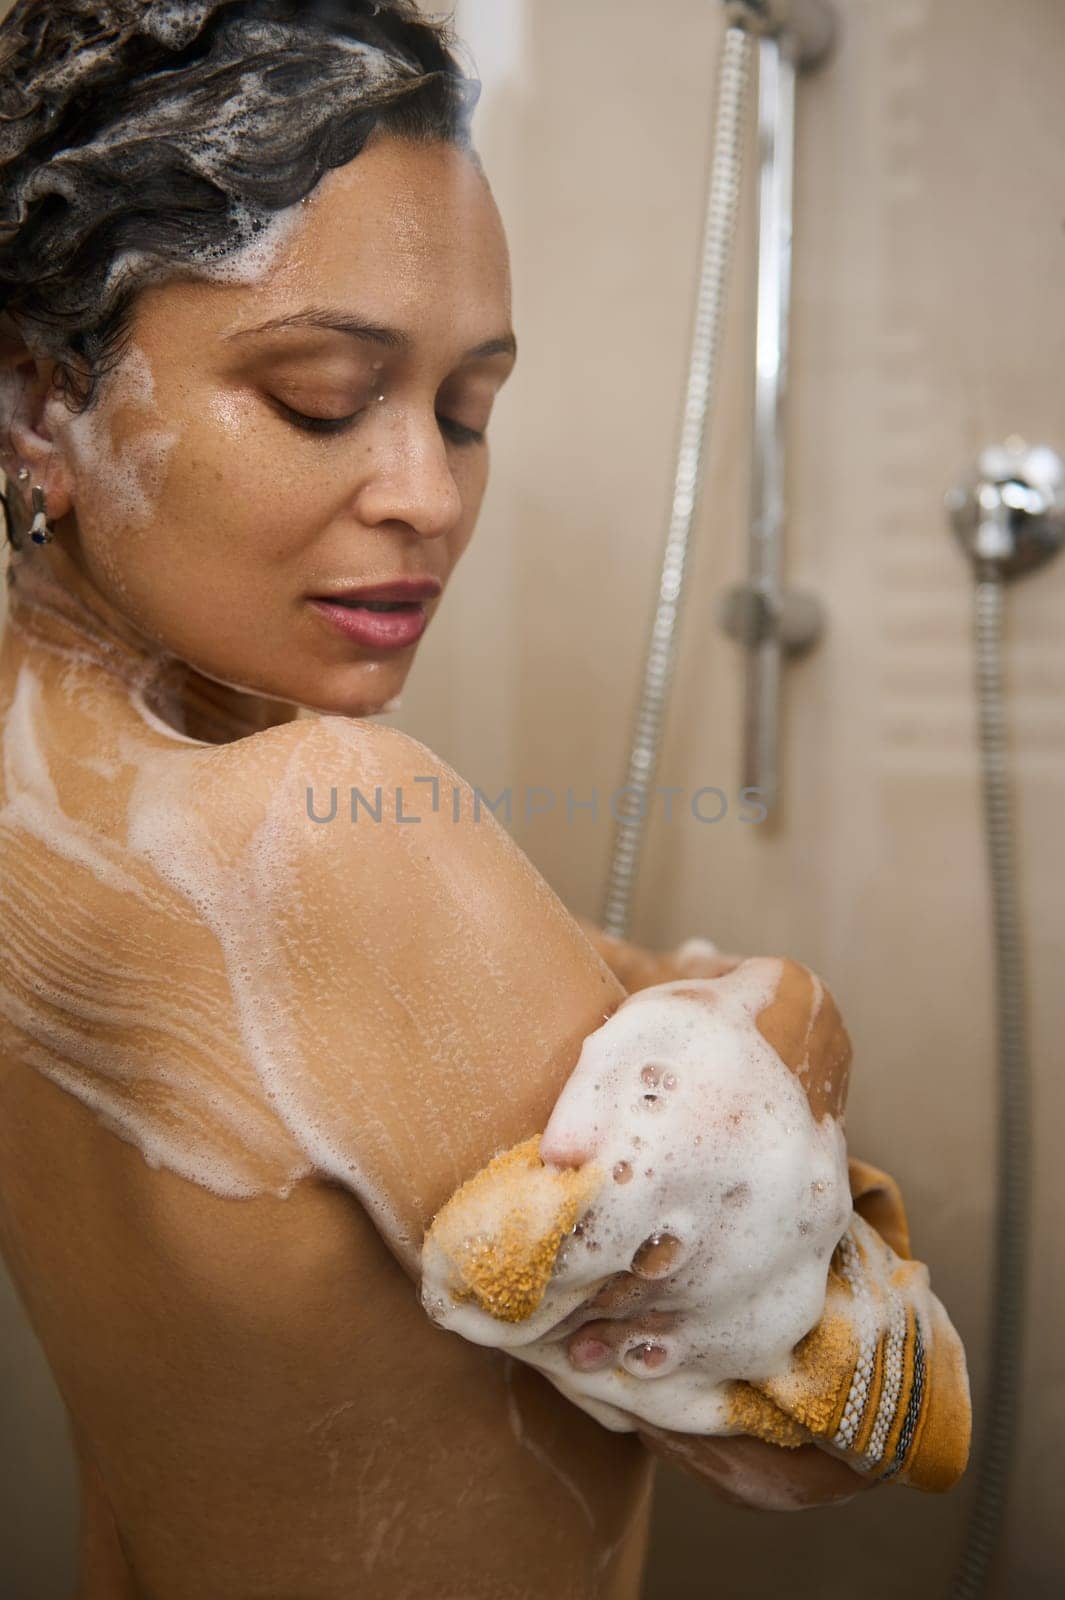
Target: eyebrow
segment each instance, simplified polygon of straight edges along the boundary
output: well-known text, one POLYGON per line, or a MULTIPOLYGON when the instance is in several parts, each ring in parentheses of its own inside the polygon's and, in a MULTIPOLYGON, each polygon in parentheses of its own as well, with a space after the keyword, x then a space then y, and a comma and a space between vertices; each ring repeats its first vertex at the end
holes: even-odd
MULTIPOLYGON (((311 307, 301 311, 280 316, 225 336, 232 339, 283 329, 308 327, 338 332, 400 352, 409 352, 413 343, 410 336, 397 329, 376 325, 358 316, 326 308, 311 307)), ((465 352, 460 360, 467 361, 501 355, 517 356, 517 341, 512 331, 484 341, 465 352)))

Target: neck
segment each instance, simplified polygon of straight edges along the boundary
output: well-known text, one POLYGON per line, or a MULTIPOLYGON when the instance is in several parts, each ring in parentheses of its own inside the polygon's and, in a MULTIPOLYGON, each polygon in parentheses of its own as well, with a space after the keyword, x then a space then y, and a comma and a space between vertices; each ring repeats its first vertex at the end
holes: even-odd
POLYGON ((178 733, 205 743, 221 745, 295 718, 299 709, 296 704, 265 698, 213 680, 141 633, 109 604, 58 543, 13 558, 7 572, 8 618, 5 630, 5 647, 19 655, 42 650, 87 661, 130 691, 138 690, 151 710, 178 733))

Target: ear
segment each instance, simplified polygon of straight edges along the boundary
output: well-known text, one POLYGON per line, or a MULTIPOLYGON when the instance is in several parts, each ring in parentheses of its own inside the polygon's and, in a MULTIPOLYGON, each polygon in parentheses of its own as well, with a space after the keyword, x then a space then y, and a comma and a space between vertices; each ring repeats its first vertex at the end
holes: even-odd
POLYGON ((49 519, 55 521, 67 514, 72 506, 73 479, 62 442, 54 435, 58 412, 53 388, 57 364, 52 358, 33 354, 9 317, 0 315, 0 464, 11 485, 20 493, 24 492, 16 476, 20 464, 29 466, 33 484, 40 484, 44 490, 49 519))

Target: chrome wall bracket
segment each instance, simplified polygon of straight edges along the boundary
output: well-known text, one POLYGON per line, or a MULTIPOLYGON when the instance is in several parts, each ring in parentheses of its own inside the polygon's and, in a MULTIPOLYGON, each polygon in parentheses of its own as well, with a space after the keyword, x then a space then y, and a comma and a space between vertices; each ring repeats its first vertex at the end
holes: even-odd
POLYGON ((723 631, 747 649, 754 649, 770 641, 778 641, 783 654, 790 658, 800 658, 811 650, 820 639, 825 627, 825 611, 820 601, 807 591, 786 590, 777 595, 762 591, 749 582, 732 586, 719 597, 718 622, 723 631))
POLYGON ((829 0, 725 0, 728 24, 741 27, 753 34, 778 38, 781 48, 798 68, 807 69, 817 66, 831 53, 836 37, 836 13, 829 0))
POLYGON ((978 570, 1010 579, 1039 568, 1065 547, 1065 460, 1048 446, 1032 446, 1015 434, 1001 444, 984 448, 973 468, 944 499, 956 537, 978 570))

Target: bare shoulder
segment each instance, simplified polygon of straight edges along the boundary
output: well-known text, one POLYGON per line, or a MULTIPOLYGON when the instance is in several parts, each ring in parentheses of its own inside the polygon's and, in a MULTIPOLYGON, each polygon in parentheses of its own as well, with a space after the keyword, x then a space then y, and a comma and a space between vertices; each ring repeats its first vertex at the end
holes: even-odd
POLYGON ((436 840, 465 838, 474 824, 489 849, 521 855, 496 819, 489 803, 430 747, 392 726, 336 715, 322 715, 286 723, 223 746, 197 751, 186 778, 197 812, 220 827, 253 825, 267 816, 276 830, 319 850, 354 849, 390 853, 395 843, 421 828, 436 840))
POLYGON ((283 1115, 319 1171, 354 1190, 404 1263, 414 1262, 424 1228, 451 1193, 500 1151, 541 1130, 585 1040, 625 995, 558 897, 469 784, 425 745, 396 729, 326 716, 286 725, 199 758, 190 796, 204 846, 219 861, 230 972, 250 990, 242 1011, 283 1115))
POLYGON ((331 714, 288 722, 221 746, 200 746, 147 763, 132 810, 139 836, 172 838, 175 848, 205 846, 219 861, 235 863, 249 849, 260 855, 272 849, 290 865, 297 859, 304 873, 335 869, 342 859, 373 873, 388 874, 403 859, 418 858, 418 848, 404 849, 407 841, 437 849, 470 837, 466 822, 477 821, 477 843, 483 840, 489 852, 521 855, 492 815, 453 769, 422 742, 390 726, 331 714))
POLYGON ((374 919, 379 947, 397 939, 405 949, 413 938, 426 951, 437 941, 447 945, 452 960, 466 954, 498 967, 502 979, 509 948, 520 947, 525 971, 536 948, 545 956, 557 942, 578 951, 612 993, 617 987, 600 970, 583 930, 494 814, 490 801, 425 744, 396 728, 333 715, 290 723, 219 750, 223 760, 200 775, 198 786, 205 817, 224 832, 229 818, 243 836, 255 832, 261 857, 274 857, 278 871, 294 872, 320 914, 343 912, 334 897, 357 874, 361 923, 374 919))

